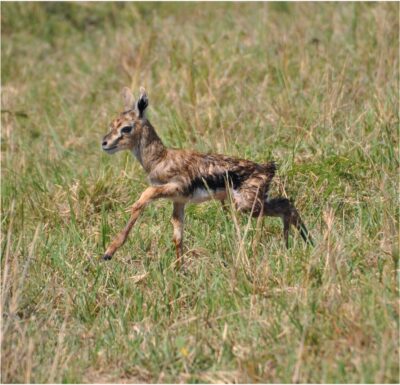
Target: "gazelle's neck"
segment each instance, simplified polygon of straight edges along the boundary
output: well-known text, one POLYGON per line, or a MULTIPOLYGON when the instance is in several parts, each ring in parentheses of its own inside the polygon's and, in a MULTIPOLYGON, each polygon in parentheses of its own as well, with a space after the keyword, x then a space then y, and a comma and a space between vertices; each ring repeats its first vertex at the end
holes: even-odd
POLYGON ((142 127, 142 132, 139 140, 136 146, 132 149, 132 153, 141 164, 144 169, 147 173, 150 173, 153 167, 164 157, 167 150, 151 124, 147 121, 142 127))

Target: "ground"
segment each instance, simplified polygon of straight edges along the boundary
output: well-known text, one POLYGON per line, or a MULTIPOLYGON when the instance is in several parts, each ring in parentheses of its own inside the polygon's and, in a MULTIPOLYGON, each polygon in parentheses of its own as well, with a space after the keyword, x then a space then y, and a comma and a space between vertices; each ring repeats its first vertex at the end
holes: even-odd
POLYGON ((399 3, 158 3, 1 3, 1 95, 2 355, 1 382, 385 382, 399 382, 398 211, 399 3), (314 248, 305 246, 296 234, 286 251, 279 219, 268 219, 261 223, 227 211, 214 202, 189 207, 186 213, 185 244, 186 273, 175 271, 170 202, 159 201, 148 207, 125 245, 108 264, 100 262, 107 243, 123 226, 129 215, 129 207, 147 185, 144 171, 128 152, 109 156, 99 148, 109 123, 122 108, 121 87, 130 86, 137 94, 143 84, 150 98, 149 118, 167 145, 228 154, 261 162, 275 159, 280 167, 271 194, 292 197, 317 243, 314 248))

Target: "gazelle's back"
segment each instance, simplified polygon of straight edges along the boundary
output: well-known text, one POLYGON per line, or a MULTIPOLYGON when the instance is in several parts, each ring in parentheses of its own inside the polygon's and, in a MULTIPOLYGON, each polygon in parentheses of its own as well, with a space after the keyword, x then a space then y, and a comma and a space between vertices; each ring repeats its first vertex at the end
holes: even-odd
POLYGON ((266 194, 270 183, 275 173, 275 163, 271 162, 264 164, 258 164, 248 160, 240 159, 218 154, 202 154, 194 151, 174 149, 169 149, 166 154, 149 175, 150 182, 157 185, 172 182, 178 183, 181 187, 181 193, 186 197, 190 197, 190 195, 199 190, 204 190, 204 197, 207 191, 210 193, 210 198, 213 198, 213 194, 219 190, 229 188, 238 191, 246 186, 247 190, 253 185, 255 190, 266 194), (254 178, 254 184, 248 183, 254 178))

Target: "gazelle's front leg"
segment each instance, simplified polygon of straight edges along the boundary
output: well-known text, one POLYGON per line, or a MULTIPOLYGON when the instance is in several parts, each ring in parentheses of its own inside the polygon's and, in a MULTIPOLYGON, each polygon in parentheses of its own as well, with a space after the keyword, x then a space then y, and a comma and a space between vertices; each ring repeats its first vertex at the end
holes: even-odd
POLYGON ((142 194, 138 201, 136 201, 132 207, 131 212, 131 216, 128 222, 123 230, 116 236, 107 249, 103 257, 104 260, 110 260, 118 248, 122 246, 125 242, 128 236, 130 231, 144 208, 147 204, 156 199, 170 197, 174 196, 177 192, 177 186, 174 184, 166 184, 159 186, 153 186, 146 189, 142 194))
POLYGON ((176 268, 179 269, 183 262, 182 252, 183 238, 184 214, 184 209, 185 205, 182 203, 173 202, 173 212, 171 221, 173 225, 173 240, 175 244, 176 250, 176 268))

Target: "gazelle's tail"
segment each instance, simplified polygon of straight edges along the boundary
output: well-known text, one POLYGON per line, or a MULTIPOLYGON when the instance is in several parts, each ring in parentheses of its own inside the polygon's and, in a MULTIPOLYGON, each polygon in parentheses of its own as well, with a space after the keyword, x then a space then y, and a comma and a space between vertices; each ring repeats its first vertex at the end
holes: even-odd
POLYGON ((276 163, 275 161, 271 161, 269 162, 260 164, 260 165, 267 176, 268 175, 271 179, 275 176, 277 168, 278 168, 276 163))

